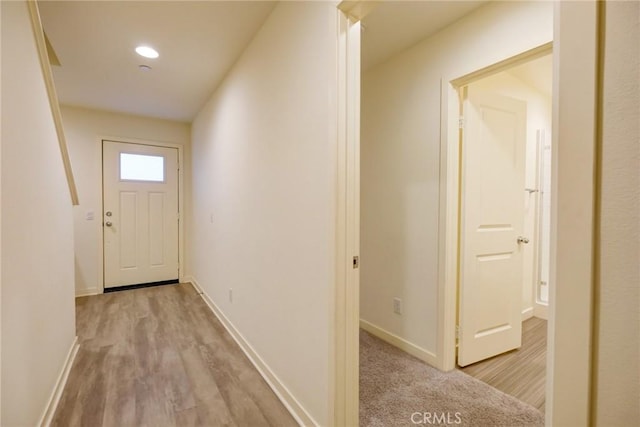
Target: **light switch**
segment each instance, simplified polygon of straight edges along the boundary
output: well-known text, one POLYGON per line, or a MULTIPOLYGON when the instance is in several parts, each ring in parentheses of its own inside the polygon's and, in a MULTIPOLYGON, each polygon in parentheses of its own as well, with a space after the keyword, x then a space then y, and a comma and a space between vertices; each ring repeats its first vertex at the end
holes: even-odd
POLYGON ((92 211, 87 211, 86 214, 86 220, 91 221, 89 220, 94 220, 94 212, 92 211))

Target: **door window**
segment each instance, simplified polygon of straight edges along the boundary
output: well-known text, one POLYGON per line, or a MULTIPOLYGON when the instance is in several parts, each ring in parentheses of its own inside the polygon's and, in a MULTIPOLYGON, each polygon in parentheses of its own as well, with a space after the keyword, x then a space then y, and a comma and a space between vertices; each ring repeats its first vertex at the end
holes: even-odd
POLYGON ((124 153, 120 153, 120 181, 135 181, 164 182, 165 178, 164 156, 159 156, 124 153))

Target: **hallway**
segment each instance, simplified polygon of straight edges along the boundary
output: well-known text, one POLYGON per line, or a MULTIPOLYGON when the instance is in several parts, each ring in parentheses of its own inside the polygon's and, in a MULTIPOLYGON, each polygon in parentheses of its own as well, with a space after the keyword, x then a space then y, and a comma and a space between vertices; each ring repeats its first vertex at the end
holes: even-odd
POLYGON ((179 284, 111 293, 76 299, 77 329, 80 347, 52 424, 56 426, 129 426, 133 425, 164 426, 222 425, 295 426, 296 422, 190 284, 179 284))

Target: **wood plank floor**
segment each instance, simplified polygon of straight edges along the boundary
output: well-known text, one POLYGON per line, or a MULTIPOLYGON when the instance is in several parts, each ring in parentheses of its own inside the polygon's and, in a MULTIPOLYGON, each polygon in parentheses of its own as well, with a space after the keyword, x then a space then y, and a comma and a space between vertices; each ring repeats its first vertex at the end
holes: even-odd
POLYGON ((522 348, 458 369, 486 383, 535 407, 544 412, 545 398, 546 356, 547 330, 547 321, 537 318, 531 318, 523 322, 522 348))
POLYGON ((118 292, 76 299, 77 331, 80 347, 53 421, 52 426, 118 426, 148 426, 152 427, 175 426, 297 426, 296 422, 190 284, 180 284, 118 292))

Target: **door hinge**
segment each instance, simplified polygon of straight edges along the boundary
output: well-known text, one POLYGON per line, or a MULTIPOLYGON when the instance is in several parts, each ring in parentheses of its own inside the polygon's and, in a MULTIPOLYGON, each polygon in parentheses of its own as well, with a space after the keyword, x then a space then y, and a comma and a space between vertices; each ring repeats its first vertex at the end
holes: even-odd
POLYGON ((465 125, 465 121, 464 117, 460 116, 458 121, 459 129, 464 129, 465 125))
POLYGON ((459 341, 460 336, 460 332, 459 325, 456 325, 455 330, 455 337, 456 341, 459 341))
POLYGON ((359 258, 358 256, 354 256, 353 259, 353 269, 358 269, 359 267, 359 258))

